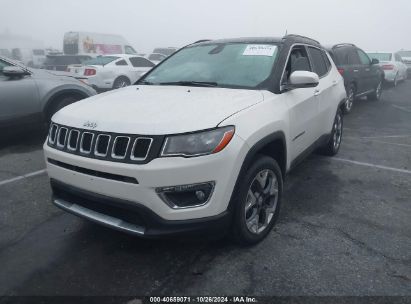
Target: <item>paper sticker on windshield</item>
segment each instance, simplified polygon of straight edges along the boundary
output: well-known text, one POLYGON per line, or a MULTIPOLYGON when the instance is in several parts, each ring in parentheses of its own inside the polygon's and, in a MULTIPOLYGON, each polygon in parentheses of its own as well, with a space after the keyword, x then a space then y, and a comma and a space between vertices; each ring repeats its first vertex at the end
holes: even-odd
POLYGON ((244 56, 268 56, 272 57, 274 54, 277 48, 277 46, 271 45, 247 45, 247 46, 243 53, 244 56))

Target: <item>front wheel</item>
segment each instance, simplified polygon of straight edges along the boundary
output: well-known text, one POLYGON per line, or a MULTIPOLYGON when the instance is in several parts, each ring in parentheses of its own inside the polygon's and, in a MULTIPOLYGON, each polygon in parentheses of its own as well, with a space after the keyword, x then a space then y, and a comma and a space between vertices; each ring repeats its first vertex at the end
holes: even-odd
POLYGON ((347 99, 343 106, 343 110, 344 114, 347 114, 351 112, 354 103, 355 97, 355 92, 356 92, 354 84, 351 84, 348 89, 347 92, 347 99))
POLYGON ((239 190, 234 199, 235 206, 232 233, 235 240, 242 245, 253 245, 263 240, 272 229, 278 217, 279 213, 283 187, 282 173, 276 161, 272 158, 260 155, 241 178, 239 190))
POLYGON ((51 105, 46 114, 46 120, 47 128, 49 124, 50 124, 52 116, 61 109, 68 105, 69 105, 81 99, 80 97, 76 96, 65 96, 58 100, 57 100, 51 105))
POLYGON ((337 154, 340 148, 342 140, 343 130, 343 117, 342 112, 339 108, 334 119, 333 127, 331 133, 331 135, 327 143, 319 150, 321 154, 323 154, 329 156, 333 156, 337 154))

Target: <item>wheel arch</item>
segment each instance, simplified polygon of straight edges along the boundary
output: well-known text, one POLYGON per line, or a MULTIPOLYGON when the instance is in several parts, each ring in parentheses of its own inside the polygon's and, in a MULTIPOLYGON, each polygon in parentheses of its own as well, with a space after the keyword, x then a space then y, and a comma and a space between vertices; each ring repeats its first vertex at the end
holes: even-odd
POLYGON ((47 97, 45 104, 44 102, 43 112, 42 110, 43 115, 43 119, 46 119, 49 112, 52 108, 52 107, 57 101, 62 99, 62 98, 74 96, 79 98, 79 100, 82 99, 89 97, 89 95, 79 90, 73 89, 67 89, 59 91, 58 91, 47 97))
POLYGON ((258 141, 250 148, 245 157, 238 175, 231 197, 228 207, 228 210, 232 210, 234 204, 233 199, 240 186, 241 182, 241 178, 245 173, 246 171, 251 165, 258 155, 265 155, 274 158, 277 162, 281 170, 284 179, 287 172, 287 151, 286 138, 284 132, 280 131, 277 131, 266 136, 258 141))

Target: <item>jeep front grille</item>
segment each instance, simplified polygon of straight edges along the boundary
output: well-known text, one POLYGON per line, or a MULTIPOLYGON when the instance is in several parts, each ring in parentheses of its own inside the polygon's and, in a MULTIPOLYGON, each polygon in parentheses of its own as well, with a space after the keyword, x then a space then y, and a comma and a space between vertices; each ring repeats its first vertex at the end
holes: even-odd
POLYGON ((134 163, 138 164, 143 163, 147 163, 158 156, 165 136, 142 136, 134 134, 122 134, 89 130, 68 127, 59 125, 52 123, 49 133, 48 142, 49 146, 69 153, 79 155, 85 157, 100 159, 118 162, 134 163))

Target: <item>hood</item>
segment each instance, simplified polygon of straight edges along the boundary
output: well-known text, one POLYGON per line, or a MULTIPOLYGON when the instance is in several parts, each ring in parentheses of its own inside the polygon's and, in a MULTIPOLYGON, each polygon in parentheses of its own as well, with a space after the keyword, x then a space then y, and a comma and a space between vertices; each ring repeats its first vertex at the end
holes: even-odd
POLYGON ((95 130, 109 132, 148 135, 157 135, 189 132, 216 127, 222 121, 231 115, 262 101, 264 96, 260 91, 252 90, 174 86, 143 86, 131 86, 123 89, 107 92, 75 103, 64 108, 54 115, 52 120, 57 123, 79 128, 87 128, 83 125, 97 125, 95 130))
POLYGON ((39 69, 30 69, 31 72, 33 72, 35 77, 37 78, 41 78, 58 79, 65 81, 70 80, 76 81, 73 74, 63 71, 58 71, 39 69))

